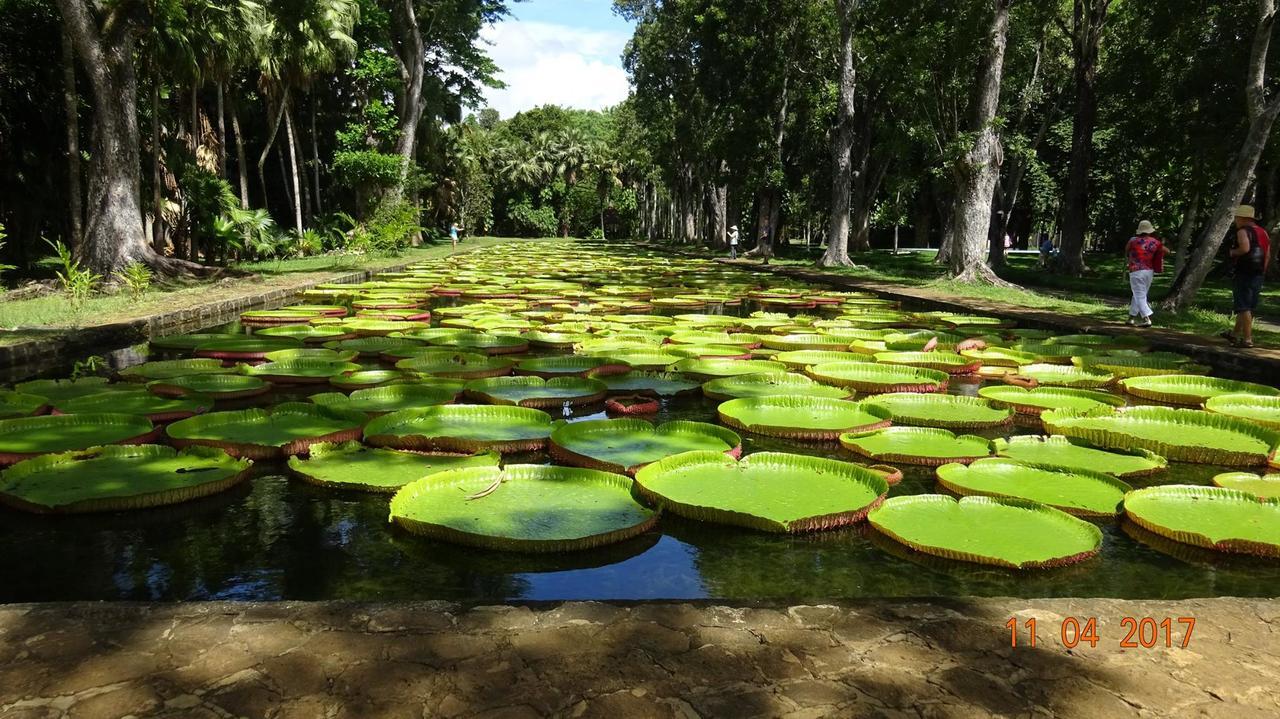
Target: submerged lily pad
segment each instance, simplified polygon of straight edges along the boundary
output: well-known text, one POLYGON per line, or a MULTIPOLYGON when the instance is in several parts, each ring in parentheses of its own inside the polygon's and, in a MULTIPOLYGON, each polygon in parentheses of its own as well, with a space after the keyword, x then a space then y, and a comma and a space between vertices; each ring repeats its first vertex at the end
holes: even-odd
POLYGON ((139 444, 151 439, 155 430, 151 420, 141 416, 117 413, 93 413, 95 414, 51 415, 0 420, 0 464, 9 464, 39 455, 85 449, 108 444, 139 444))
POLYGON ((192 448, 179 452, 169 447, 143 445, 130 447, 114 446, 44 456, 22 462, 6 470, 0 477, 0 502, 22 510, 40 513, 77 513, 132 510, 179 503, 211 495, 229 489, 248 477, 251 463, 246 460, 237 460, 220 451, 208 448, 192 448))
POLYGON ((447 541, 494 550, 525 552, 563 552, 594 548, 628 539, 652 529, 659 515, 638 503, 631 495, 632 481, 624 476, 587 469, 529 465, 516 465, 503 468, 476 467, 436 473, 403 487, 391 500, 390 520, 398 526, 413 533, 447 541))
POLYGON ((656 426, 642 419, 610 419, 561 424, 550 436, 551 456, 565 463, 608 471, 631 473, 643 466, 669 456, 691 451, 709 451, 737 455, 741 450, 741 438, 729 429, 701 422, 677 421, 656 426))
POLYGON ((945 394, 892 393, 873 397, 864 401, 865 405, 884 409, 890 413, 893 424, 950 429, 988 429, 1006 425, 1012 420, 1013 414, 1011 410, 992 407, 985 399, 945 394))
POLYGON ((1127 393, 1144 399, 1172 404, 1198 407, 1211 398, 1225 395, 1244 394, 1268 397, 1280 396, 1280 390, 1264 385, 1210 377, 1186 375, 1157 375, 1130 378, 1119 381, 1121 386, 1127 393))
POLYGON ((314 484, 331 488, 380 493, 393 493, 405 485, 429 475, 444 471, 469 467, 498 467, 501 456, 493 452, 477 454, 427 454, 366 447, 358 442, 348 442, 340 444, 322 444, 312 445, 309 459, 290 457, 287 465, 294 475, 314 484))
POLYGON ((913 495, 892 498, 870 513, 868 519, 877 531, 917 551, 949 559, 1023 570, 1065 566, 1095 556, 1101 548, 1102 532, 1093 524, 1042 504, 1025 500, 983 497, 964 497, 958 501, 945 495, 913 495))
POLYGON ((537 376, 515 376, 473 380, 466 385, 466 395, 472 399, 498 405, 515 405, 538 408, 559 408, 566 404, 576 406, 602 402, 608 394, 608 386, 599 380, 576 377, 560 377, 547 380, 537 376))
POLYGON ((1265 397, 1252 394, 1228 394, 1214 397, 1205 402, 1205 409, 1212 412, 1250 421, 1271 429, 1280 430, 1280 397, 1265 397))
POLYGON ((864 362, 835 362, 811 366, 805 371, 810 377, 826 384, 849 388, 868 393, 914 392, 923 393, 945 391, 951 375, 939 371, 906 366, 883 365, 864 362))
POLYGON ((365 416, 358 413, 338 411, 302 403, 284 403, 267 410, 260 409, 226 412, 216 412, 176 422, 167 428, 169 438, 177 448, 198 445, 220 448, 233 456, 255 459, 272 459, 306 453, 311 445, 326 442, 341 442, 358 439, 365 416))
POLYGON ((1225 488, 1169 485, 1136 490, 1125 497, 1125 513, 1129 519, 1144 529, 1168 539, 1213 550, 1280 558, 1280 499, 1273 498, 1263 499, 1248 493, 1225 488))
POLYGON ((1243 492, 1264 499, 1280 498, 1280 475, 1261 476, 1256 474, 1244 472, 1233 472, 1216 475, 1212 480, 1216 486, 1243 492))
POLYGON ((1083 440, 1096 447, 1110 449, 1147 449, 1170 460, 1231 466, 1251 466, 1264 465, 1280 443, 1280 434, 1243 420, 1203 411, 1162 407, 1132 407, 1120 409, 1081 413, 1055 409, 1042 415, 1046 428, 1053 433, 1083 440))
POLYGON ((990 442, 982 437, 970 435, 957 436, 949 430, 933 428, 903 427, 891 427, 869 432, 845 434, 840 437, 841 444, 851 451, 879 462, 937 466, 950 463, 968 463, 991 456, 990 442))
POLYGON ((1130 486, 1107 474, 1076 469, 1072 470, 1034 465, 1001 458, 979 460, 969 465, 951 464, 938 468, 937 475, 939 483, 948 490, 964 496, 974 495, 1023 499, 1038 502, 1078 516, 1099 517, 1113 517, 1121 512, 1125 494, 1132 490, 1130 486))
POLYGON ((798 395, 777 395, 731 400, 720 404, 717 411, 721 421, 734 428, 768 436, 815 441, 836 441, 843 433, 867 431, 888 426, 890 422, 889 412, 866 404, 836 399, 798 395))
POLYGON ((762 397, 782 395, 818 397, 833 399, 851 399, 855 393, 847 389, 823 385, 804 375, 789 373, 739 375, 714 380, 702 386, 703 393, 709 398, 717 400, 727 400, 754 397, 762 397))
POLYGON ((552 431, 552 419, 547 413, 535 409, 507 406, 445 405, 432 407, 404 410, 376 418, 365 427, 364 440, 371 445, 398 449, 473 452, 489 450, 507 453, 542 449, 552 431))
POLYGON ((1151 475, 1164 471, 1168 464, 1165 458, 1144 449, 1107 451, 1077 444, 1062 436, 1016 436, 1006 439, 997 439, 992 443, 997 456, 1028 463, 1070 470, 1078 470, 1103 473, 1119 477, 1138 477, 1151 475))
POLYGON ((795 533, 833 529, 863 521, 870 510, 881 502, 888 491, 888 485, 880 475, 851 463, 800 455, 777 453, 756 453, 739 461, 722 453, 700 451, 675 455, 649 465, 636 474, 636 490, 642 497, 666 511, 696 520, 741 526, 766 532, 795 533))

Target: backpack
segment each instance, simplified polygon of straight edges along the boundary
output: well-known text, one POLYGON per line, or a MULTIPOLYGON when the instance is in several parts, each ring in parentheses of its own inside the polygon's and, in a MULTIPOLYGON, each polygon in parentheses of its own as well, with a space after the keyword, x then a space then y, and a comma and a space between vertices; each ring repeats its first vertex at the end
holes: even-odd
POLYGON ((1237 258, 1236 263, 1237 273, 1250 276, 1264 274, 1266 266, 1266 251, 1258 236, 1258 232, 1266 232, 1256 225, 1250 225, 1244 228, 1248 233, 1250 245, 1248 253, 1237 258))

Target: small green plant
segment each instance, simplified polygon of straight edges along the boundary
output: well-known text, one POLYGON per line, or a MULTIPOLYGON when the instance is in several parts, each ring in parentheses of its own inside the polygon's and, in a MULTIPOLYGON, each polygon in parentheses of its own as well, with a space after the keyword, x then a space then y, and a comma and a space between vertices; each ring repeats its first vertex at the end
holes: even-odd
POLYGON ((96 355, 92 355, 82 360, 75 362, 69 378, 74 381, 86 377, 100 375, 104 370, 108 368, 108 363, 105 357, 96 355))
POLYGON ((61 242, 54 242, 46 239, 46 243, 53 248, 56 254, 56 264, 62 267, 55 273, 63 287, 64 294, 74 309, 79 309, 86 300, 90 298, 102 280, 101 276, 85 268, 80 267, 73 257, 69 248, 61 242))
POLYGON ((115 274, 129 295, 136 298, 141 296, 150 291, 154 277, 152 271, 143 263, 135 261, 130 263, 115 274))
MULTIPOLYGON (((5 245, 4 240, 7 236, 5 229, 3 224, 0 224, 0 250, 2 250, 5 245)), ((5 264, 0 264, 0 274, 16 269, 16 266, 5 264)))

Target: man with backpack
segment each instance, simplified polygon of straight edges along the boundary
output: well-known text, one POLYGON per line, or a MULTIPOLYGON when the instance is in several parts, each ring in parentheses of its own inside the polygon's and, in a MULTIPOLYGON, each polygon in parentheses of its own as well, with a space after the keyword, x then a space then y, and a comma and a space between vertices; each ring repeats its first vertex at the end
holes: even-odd
POLYGON ((1253 348, 1252 329, 1254 316, 1260 301, 1264 278, 1269 268, 1270 250, 1270 238, 1265 229, 1257 222, 1255 208, 1242 204, 1235 213, 1236 238, 1228 253, 1232 261, 1234 307, 1237 317, 1234 330, 1222 334, 1236 348, 1253 348))

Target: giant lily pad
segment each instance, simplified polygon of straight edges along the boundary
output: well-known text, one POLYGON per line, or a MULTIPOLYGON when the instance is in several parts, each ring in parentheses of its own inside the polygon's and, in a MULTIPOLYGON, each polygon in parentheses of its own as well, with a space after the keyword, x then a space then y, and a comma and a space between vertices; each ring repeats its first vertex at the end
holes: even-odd
POLYGON ((552 430, 551 417, 545 412, 529 408, 506 406, 446 405, 398 411, 373 420, 365 427, 364 440, 371 445, 398 449, 467 452, 490 450, 506 453, 537 450, 543 447, 552 430))
POLYGON ((515 405, 545 409, 560 408, 566 404, 573 406, 587 405, 603 401, 608 393, 608 387, 600 380, 577 377, 560 377, 547 380, 534 376, 517 376, 473 380, 466 385, 466 395, 474 400, 500 405, 515 405))
POLYGON ((465 353, 442 350, 396 362, 397 369, 418 374, 437 377, 461 379, 474 379, 509 375, 515 361, 481 354, 465 353))
POLYGON ((851 399, 854 393, 847 389, 823 385, 806 376, 792 373, 767 373, 763 374, 740 375, 718 379, 707 383, 702 387, 703 392, 708 398, 719 400, 785 395, 819 397, 833 399, 851 399))
POLYGON ((1072 360, 1076 365, 1095 372, 1108 373, 1120 378, 1176 374, 1189 374, 1198 375, 1207 373, 1212 369, 1208 366, 1193 364, 1184 359, 1166 357, 1142 355, 1137 356, 1084 354, 1072 360))
POLYGON ((1256 474, 1244 472, 1233 472, 1216 475, 1212 480, 1216 486, 1243 492, 1264 499, 1280 499, 1280 475, 1261 476, 1256 474))
POLYGON ((501 458, 497 453, 465 454, 427 454, 366 447, 356 441, 337 444, 322 444, 312 445, 309 459, 290 457, 287 465, 294 475, 311 483, 331 488, 380 493, 393 493, 405 485, 426 476, 444 471, 469 467, 498 467, 501 458))
POLYGON ((1248 493, 1219 487, 1169 485, 1136 490, 1126 496, 1124 505, 1126 516, 1140 527, 1165 538, 1199 547, 1220 551, 1274 557, 1280 557, 1280 499, 1272 498, 1263 499, 1248 493))
POLYGON ((335 350, 324 348, 296 348, 294 349, 278 350, 268 353, 264 358, 269 362, 282 362, 300 360, 338 362, 354 362, 360 354, 354 350, 335 350))
POLYGON ((908 392, 926 393, 945 391, 951 376, 944 372, 907 366, 882 365, 864 362, 834 362, 809 367, 805 372, 811 377, 826 384, 849 388, 868 393, 885 393, 908 392))
POLYGON ((778 352, 771 357, 773 361, 781 362, 791 370, 802 370, 810 366, 838 362, 862 362, 873 363, 873 359, 865 355, 851 352, 803 350, 791 352, 778 352))
POLYGON ((841 444, 851 451, 879 462, 911 464, 927 466, 938 466, 950 463, 968 463, 991 456, 990 443, 984 438, 971 435, 958 436, 946 429, 909 427, 891 427, 869 432, 844 434, 840 438, 841 444))
POLYGON ((535 358, 522 361, 514 368, 518 375, 541 377, 547 379, 564 376, 592 377, 621 374, 630 371, 629 365, 601 357, 571 355, 567 356, 535 358))
POLYGON ((812 441, 835 441, 844 433, 865 431, 890 426, 889 411, 850 401, 801 395, 776 395, 731 400, 720 404, 717 411, 721 421, 732 427, 762 435, 812 441))
POLYGON ((982 365, 981 361, 968 358, 954 352, 932 351, 930 352, 889 352, 877 353, 875 357, 876 361, 882 364, 909 366, 935 370, 954 375, 970 374, 977 371, 982 365))
POLYGON ((1280 397, 1266 397, 1253 394, 1229 394, 1212 397, 1204 403, 1205 409, 1215 413, 1247 420, 1271 429, 1280 430, 1280 397))
POLYGON ((519 336, 468 331, 461 331, 446 336, 428 340, 429 344, 492 355, 520 353, 528 350, 529 342, 519 336))
POLYGON ((235 368, 224 367, 221 361, 216 359, 179 359, 148 362, 123 369, 119 373, 121 378, 130 382, 141 382, 200 374, 226 374, 236 372, 235 368))
POLYGON ((1033 364, 1039 361, 1039 357, 1035 354, 1001 347, 991 347, 983 349, 963 349, 959 354, 969 359, 981 362, 984 366, 1020 367, 1033 364))
POLYGON ((1048 506, 1024 500, 984 497, 966 497, 958 500, 942 495, 914 495, 892 498, 870 513, 868 519, 876 530, 917 551, 949 559, 1023 570, 1064 566, 1092 557, 1101 549, 1102 533, 1095 525, 1048 506))
POLYGON ((396 384, 387 386, 352 391, 349 396, 339 393, 325 393, 314 395, 310 398, 313 403, 321 406, 372 415, 380 415, 401 410, 453 403, 460 393, 453 388, 419 384, 396 384))
POLYGON ((212 340, 198 345, 194 354, 200 358, 210 358, 233 361, 250 361, 263 359, 267 353, 283 349, 298 348, 303 345, 299 340, 282 337, 252 337, 243 336, 233 339, 212 340))
POLYGON ((108 391, 134 391, 137 385, 126 383, 109 383, 109 379, 102 377, 84 377, 74 380, 70 379, 58 380, 51 379, 33 380, 15 385, 15 390, 20 393, 42 397, 50 401, 56 401, 108 391))
POLYGON ((260 365, 243 368, 243 372, 247 375, 259 378, 274 384, 325 384, 335 375, 360 371, 360 365, 348 362, 319 359, 295 359, 264 363, 260 365))
POLYGON ((0 420, 32 416, 44 411, 49 407, 49 402, 46 397, 10 391, 0 391, 0 420))
POLYGON ((24 461, 6 470, 0 477, 0 502, 27 511, 42 513, 77 513, 139 509, 179 503, 211 495, 229 489, 249 476, 250 461, 234 459, 221 451, 208 448, 192 448, 179 452, 169 447, 144 445, 131 447, 113 446, 44 456, 24 461))
MULTIPOLYGON (((410 374, 397 370, 363 370, 336 374, 328 379, 329 385, 339 390, 348 391, 380 387, 405 382, 411 379, 410 374)), ((459 387, 463 384, 462 380, 457 380, 459 387)))
POLYGON ((1038 417, 1046 410, 1063 409, 1085 411, 1124 406, 1124 399, 1101 391, 1053 387, 1039 387, 1032 389, 1009 385, 995 385, 981 388, 978 393, 980 397, 990 400, 995 406, 1011 408, 1019 414, 1038 417))
POLYGON ((677 371, 708 380, 741 375, 768 373, 783 373, 787 371, 787 366, 779 362, 764 360, 695 359, 685 359, 674 365, 677 371))
POLYGON ((992 407, 986 400, 979 398, 942 394, 893 393, 873 397, 864 401, 865 405, 884 409, 890 413, 893 424, 950 429, 988 429, 1005 425, 1012 420, 1013 414, 1011 410, 992 407))
POLYGON ((117 413, 98 413, 96 414, 52 415, 0 420, 0 464, 8 464, 44 454, 63 452, 110 444, 137 444, 146 442, 154 436, 155 430, 151 421, 141 416, 117 413))
POLYGON ((1103 473, 1038 466, 1000 458, 980 460, 969 465, 951 464, 940 467, 937 471, 939 484, 957 494, 1023 499, 1038 502, 1078 516, 1099 517, 1113 517, 1121 512, 1125 494, 1133 488, 1113 477, 1103 473))
POLYGON ((181 397, 204 396, 216 400, 231 400, 257 396, 265 394, 271 390, 270 384, 259 378, 236 374, 200 374, 157 380, 147 383, 147 390, 162 397, 181 397))
POLYGON ((191 352, 201 344, 216 340, 237 339, 243 336, 241 335, 222 333, 195 333, 193 334, 180 334, 151 338, 148 343, 150 350, 191 352))
POLYGON ((1168 464, 1164 458, 1149 451, 1140 449, 1107 451, 1075 443, 1065 437, 1016 436, 1005 439, 995 439, 992 446, 998 456, 1027 463, 1053 467, 1061 469, 1103 473, 1119 477, 1138 477, 1151 475, 1164 471, 1168 464))
POLYGON ((1264 385, 1210 377, 1187 375, 1154 375, 1128 378, 1120 381, 1120 385, 1127 393, 1144 399, 1172 404, 1198 407, 1211 398, 1224 395, 1243 394, 1275 397, 1280 395, 1280 390, 1264 385))
POLYGON ((1140 448, 1149 450, 1170 460, 1231 466, 1253 466, 1265 464, 1280 442, 1280 434, 1243 420, 1203 411, 1162 407, 1131 407, 1115 410, 1099 410, 1085 413, 1057 410, 1043 413, 1042 418, 1049 432, 1083 440, 1096 447, 1122 449, 1140 448))
POLYGON ((768 532, 795 533, 832 529, 862 521, 870 510, 881 502, 888 491, 888 485, 880 475, 853 464, 815 457, 777 453, 757 453, 741 460, 716 452, 699 451, 675 455, 649 465, 636 474, 636 489, 639 494, 666 511, 696 520, 741 526, 768 532))
POLYGON ((763 346, 782 351, 824 350, 843 351, 851 341, 837 336, 818 334, 793 334, 782 336, 767 336, 763 338, 763 346))
POLYGON ((167 433, 174 446, 181 447, 200 445, 220 448, 234 456, 262 460, 305 454, 312 444, 349 441, 360 438, 360 428, 366 418, 363 414, 333 410, 303 403, 283 403, 268 410, 256 409, 227 412, 216 412, 176 422, 167 428, 167 433))
POLYGON ((186 418, 207 411, 211 406, 213 401, 206 397, 170 398, 162 397, 142 389, 131 392, 106 392, 58 401, 53 406, 55 413, 62 414, 120 413, 142 416, 154 422, 163 422, 186 418))
POLYGON ((659 515, 639 504, 631 495, 632 481, 624 476, 586 469, 528 465, 516 465, 503 468, 476 467, 436 473, 405 486, 391 499, 391 522, 411 532, 442 540, 489 549, 525 552, 562 552, 594 548, 628 539, 650 530, 659 515))
POLYGON ((738 455, 741 450, 741 440, 737 434, 725 428, 700 422, 676 421, 657 426, 641 419, 610 419, 561 424, 551 435, 551 455, 564 463, 608 471, 632 473, 639 468, 663 458, 689 451, 710 451, 738 455))
POLYGON ((675 397, 684 394, 698 392, 701 386, 699 382, 691 380, 683 375, 675 373, 628 372, 628 373, 601 377, 611 394, 634 394, 657 397, 675 397))
POLYGON ((323 347, 337 351, 356 351, 360 357, 368 359, 377 358, 387 351, 406 348, 415 349, 424 347, 421 343, 408 339, 384 337, 363 337, 338 341, 326 342, 323 347))
POLYGON ((1111 383, 1116 377, 1108 373, 1091 371, 1072 366, 1045 364, 1030 364, 1019 368, 1016 376, 1024 381, 1031 380, 1040 385, 1085 389, 1093 389, 1103 387, 1111 383))
POLYGON ((309 344, 330 342, 353 337, 353 335, 340 327, 331 326, 302 324, 303 325, 288 325, 263 329, 255 331, 254 336, 261 338, 283 338, 302 341, 309 344))

